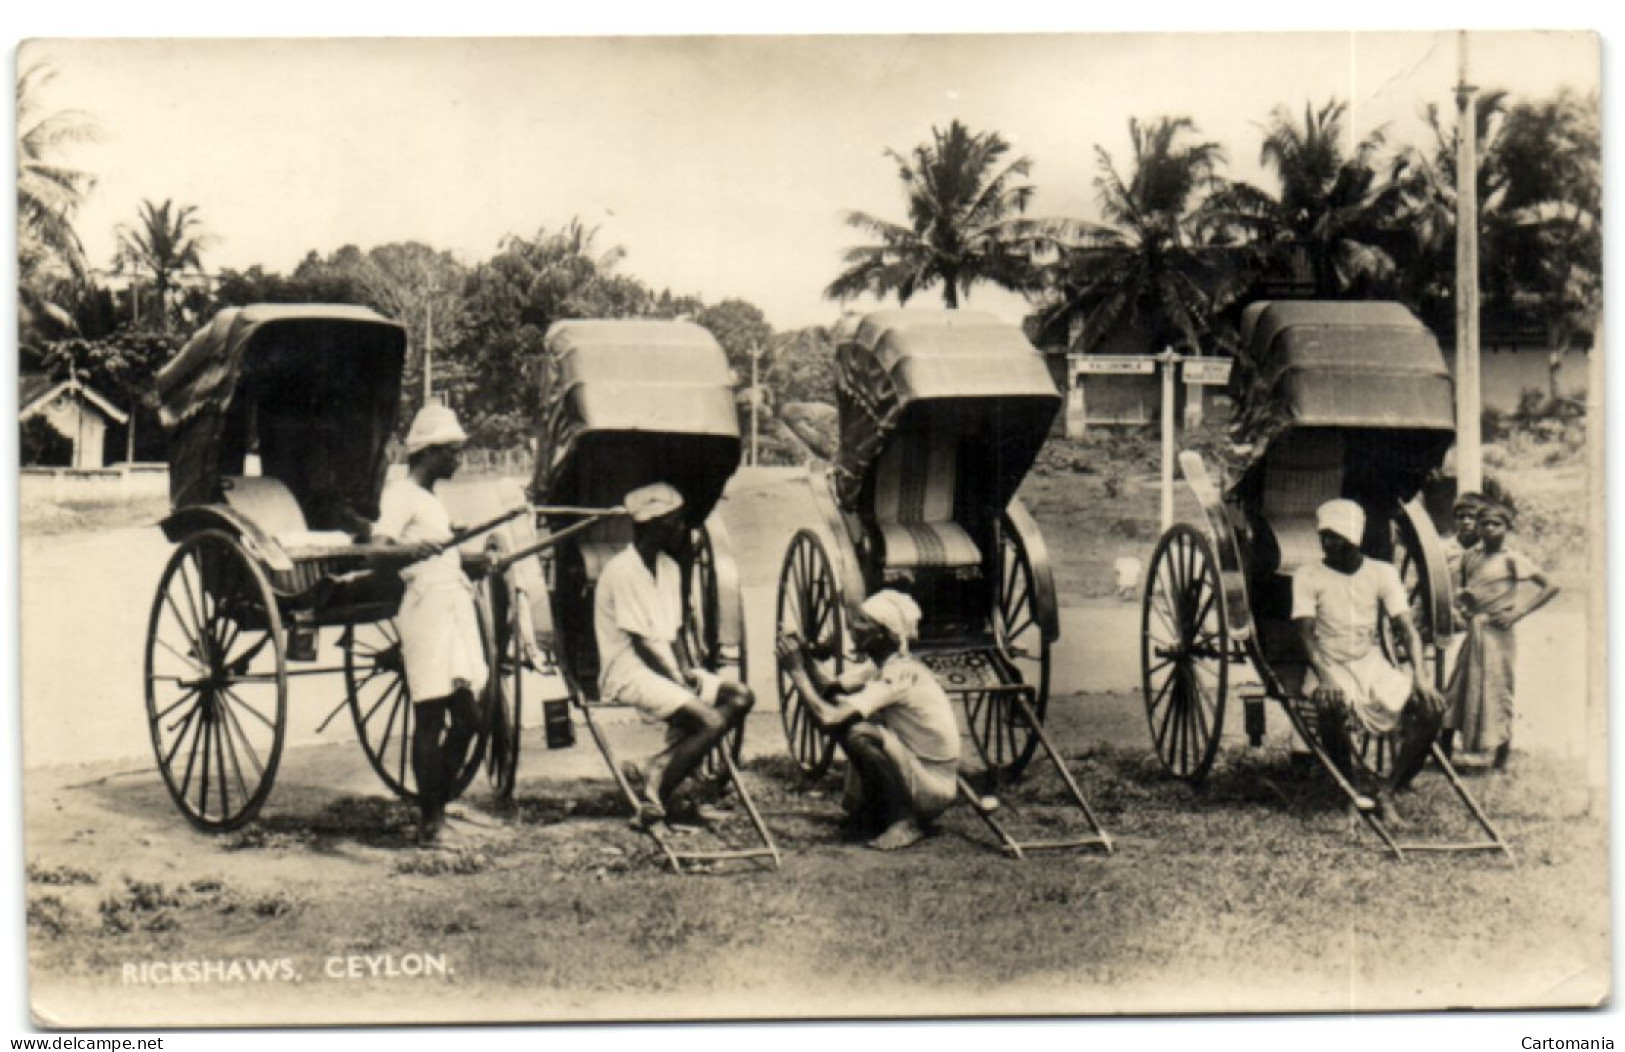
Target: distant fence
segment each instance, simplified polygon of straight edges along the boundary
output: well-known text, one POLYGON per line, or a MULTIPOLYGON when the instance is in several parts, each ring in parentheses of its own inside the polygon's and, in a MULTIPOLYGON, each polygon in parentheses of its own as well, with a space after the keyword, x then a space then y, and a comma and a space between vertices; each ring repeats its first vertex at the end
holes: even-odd
POLYGON ((167 496, 168 490, 168 466, 162 463, 134 463, 101 468, 22 467, 20 474, 19 502, 23 504, 48 502, 62 504, 82 503, 86 504, 113 503, 167 496))
POLYGON ((534 454, 524 449, 494 450, 474 448, 465 448, 462 455, 460 474, 482 474, 528 476, 533 472, 534 454))

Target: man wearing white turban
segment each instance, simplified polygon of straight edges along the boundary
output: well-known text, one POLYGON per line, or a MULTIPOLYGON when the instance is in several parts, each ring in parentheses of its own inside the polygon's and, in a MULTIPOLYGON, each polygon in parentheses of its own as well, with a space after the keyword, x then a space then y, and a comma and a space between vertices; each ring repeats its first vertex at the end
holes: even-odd
POLYGON ((396 618, 408 690, 413 703, 412 764, 420 804, 419 843, 428 846, 442 839, 445 807, 482 717, 476 700, 488 677, 471 584, 463 569, 448 511, 433 491, 438 482, 456 473, 465 436, 452 409, 431 403, 417 413, 407 434, 408 474, 387 484, 380 500, 380 517, 370 530, 372 540, 397 544, 397 557, 412 560, 398 572, 406 587, 396 618))
POLYGON ((955 798, 960 740, 950 701, 927 667, 909 655, 908 645, 917 635, 921 612, 913 599, 904 593, 886 589, 868 598, 849 622, 854 647, 867 660, 846 677, 832 678, 808 657, 804 642, 790 635, 778 640, 777 652, 815 720, 831 733, 848 758, 847 787, 843 803, 856 828, 879 832, 869 845, 880 850, 898 850, 918 842, 925 834, 921 826, 945 811, 955 798))
MULTIPOLYGON (((745 684, 728 681, 702 669, 682 669, 674 649, 683 624, 681 560, 688 556, 689 533, 682 494, 667 483, 656 483, 630 491, 622 502, 633 524, 634 542, 607 563, 595 588, 594 623, 600 662, 600 698, 634 705, 647 721, 667 723, 666 746, 641 768, 628 764, 625 774, 642 785, 643 800, 638 820, 647 825, 667 818, 675 792, 725 734, 743 721, 754 704, 753 694, 745 684)), ((696 803, 685 817, 705 821, 713 817, 696 803)))
POLYGON ((1351 719, 1375 736, 1398 732, 1399 742, 1390 782, 1378 788, 1378 799, 1391 821, 1399 823, 1391 791, 1406 788, 1423 766, 1439 730, 1444 701, 1427 680, 1417 656, 1422 653, 1420 637, 1410 615, 1408 596, 1393 564, 1365 556, 1360 547, 1365 533, 1365 514, 1359 503, 1341 498, 1322 504, 1316 513, 1324 562, 1304 566, 1293 577, 1293 620, 1297 624, 1316 682, 1311 698, 1318 709, 1323 745, 1344 775, 1352 776, 1348 750, 1348 733, 1351 719), (1391 664, 1378 643, 1379 618, 1386 615, 1407 640, 1411 667, 1409 676, 1391 664))

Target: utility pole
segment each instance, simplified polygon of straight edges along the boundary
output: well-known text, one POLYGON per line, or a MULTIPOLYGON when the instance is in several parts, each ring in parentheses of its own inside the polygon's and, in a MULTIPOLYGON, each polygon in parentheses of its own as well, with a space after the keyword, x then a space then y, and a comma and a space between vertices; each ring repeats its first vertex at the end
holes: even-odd
POLYGON ((1156 356, 1161 368, 1161 424, 1160 507, 1159 512, 1160 530, 1165 533, 1173 524, 1173 494, 1175 447, 1175 417, 1174 408, 1175 394, 1174 373, 1180 358, 1169 345, 1162 354, 1156 356))
POLYGON ((432 364, 433 342, 432 315, 433 302, 432 297, 435 291, 432 287, 428 292, 425 305, 425 314, 426 318, 423 365, 423 405, 431 405, 432 397, 432 364))
POLYGON ((1456 388, 1457 410, 1456 467, 1459 492, 1482 491, 1481 396, 1479 341, 1478 234, 1476 111, 1476 88, 1468 83, 1468 46, 1466 30, 1459 33, 1459 79, 1456 91, 1458 105, 1456 291, 1456 388))
POLYGON ((759 360, 763 351, 758 343, 753 343, 749 352, 751 363, 750 424, 750 465, 758 466, 759 407, 761 398, 761 392, 759 384, 759 360))

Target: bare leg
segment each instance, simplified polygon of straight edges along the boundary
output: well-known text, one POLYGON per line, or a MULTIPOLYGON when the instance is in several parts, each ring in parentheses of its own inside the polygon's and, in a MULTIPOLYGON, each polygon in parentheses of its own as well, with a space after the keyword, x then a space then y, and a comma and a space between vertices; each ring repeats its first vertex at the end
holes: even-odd
POLYGON ((457 777, 466 762, 468 749, 479 728, 481 714, 471 691, 465 688, 459 690, 446 699, 446 710, 450 717, 450 724, 440 745, 442 785, 442 791, 448 803, 456 791, 457 777))
POLYGON ((720 689, 716 707, 724 715, 720 726, 710 729, 691 716, 681 711, 674 715, 671 722, 681 730, 684 736, 666 754, 667 760, 656 781, 652 769, 650 780, 655 786, 661 807, 668 807, 676 790, 698 767, 707 755, 727 733, 743 721, 755 702, 748 688, 735 684, 726 684, 720 689))
POLYGON ((413 713, 415 720, 411 756, 420 808, 419 839, 421 843, 432 843, 438 838, 444 819, 446 787, 441 745, 441 734, 446 718, 448 699, 440 698, 415 702, 413 713))
POLYGON ((915 843, 924 836, 914 819, 912 794, 902 773, 887 754, 881 736, 873 726, 860 723, 851 728, 846 734, 843 745, 849 759, 858 769, 863 780, 865 797, 875 802, 886 828, 882 834, 871 842, 871 846, 884 850, 896 850, 915 843))

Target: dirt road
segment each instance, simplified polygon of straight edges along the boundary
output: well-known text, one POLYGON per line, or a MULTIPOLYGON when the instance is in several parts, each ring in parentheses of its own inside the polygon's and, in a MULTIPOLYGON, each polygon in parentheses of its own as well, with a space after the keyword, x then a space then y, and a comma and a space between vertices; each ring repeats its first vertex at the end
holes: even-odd
MULTIPOLYGON (((233 835, 200 836, 176 815, 152 766, 139 687, 147 610, 169 548, 155 527, 23 538, 22 561, 25 804, 31 997, 42 1017, 81 1026, 148 1023, 487 1020, 946 1013, 1087 1013, 1563 1004, 1595 1001, 1610 983, 1606 823, 1587 812, 1573 713, 1583 712, 1583 634, 1562 605, 1520 628, 1521 678, 1533 686, 1519 738, 1526 760, 1508 777, 1474 779, 1474 790, 1517 848, 1520 866, 1461 856, 1392 864, 1319 779, 1285 763, 1279 730, 1265 751, 1233 750, 1200 793, 1165 777, 1150 757, 1137 688, 1138 604, 1094 597, 1064 607, 1050 730, 1116 842, 1116 855, 1066 853, 1014 864, 964 808, 947 816, 942 834, 898 859, 841 842, 832 780, 801 787, 788 774, 762 642, 772 637, 772 582, 790 532, 813 518, 795 473, 743 471, 723 509, 742 561, 760 707, 747 736, 747 776, 783 853, 783 869, 678 880, 666 873, 650 840, 628 829, 600 758, 584 737, 573 750, 546 751, 537 730, 527 735, 515 810, 493 811, 482 785, 469 795, 463 848, 441 855, 411 848, 409 809, 385 796, 342 713, 322 738, 313 729, 342 699, 340 681, 296 680, 289 748, 262 820, 233 835)), ((1064 596, 1100 592, 1079 586, 1086 523, 1050 495, 1042 524, 1061 569, 1064 596)), ((1011 797, 1015 818, 1072 825, 1053 770, 1036 769, 1011 797)), ((1452 832, 1447 787, 1434 776, 1410 806, 1426 827, 1452 832)), ((616 751, 634 756, 654 745, 653 730, 625 717, 608 727, 616 751)))

